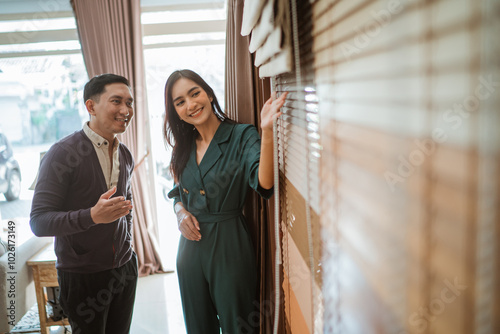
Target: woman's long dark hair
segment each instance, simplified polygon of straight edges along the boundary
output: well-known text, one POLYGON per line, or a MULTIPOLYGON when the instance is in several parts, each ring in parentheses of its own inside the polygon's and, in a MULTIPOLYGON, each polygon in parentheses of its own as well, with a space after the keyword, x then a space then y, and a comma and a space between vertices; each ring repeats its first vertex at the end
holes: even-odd
POLYGON ((234 122, 225 115, 220 106, 212 88, 195 72, 187 69, 174 71, 168 78, 165 87, 165 107, 166 109, 163 130, 164 138, 166 143, 173 148, 170 164, 170 170, 174 178, 175 182, 179 182, 181 174, 186 165, 192 150, 195 140, 198 135, 198 131, 191 125, 180 119, 176 111, 172 98, 172 89, 174 84, 181 78, 185 78, 191 80, 200 86, 207 94, 209 98, 212 98, 212 106, 213 110, 218 112, 224 116, 224 121, 234 122))

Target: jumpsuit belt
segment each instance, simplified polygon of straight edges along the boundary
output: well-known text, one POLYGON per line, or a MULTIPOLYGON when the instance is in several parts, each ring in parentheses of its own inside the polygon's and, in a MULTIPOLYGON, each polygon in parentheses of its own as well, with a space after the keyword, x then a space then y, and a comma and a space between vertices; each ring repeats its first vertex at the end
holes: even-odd
POLYGON ((195 216, 199 223, 215 223, 224 221, 236 218, 240 216, 242 216, 242 211, 241 209, 237 209, 235 210, 222 212, 210 213, 193 213, 194 217, 195 216))

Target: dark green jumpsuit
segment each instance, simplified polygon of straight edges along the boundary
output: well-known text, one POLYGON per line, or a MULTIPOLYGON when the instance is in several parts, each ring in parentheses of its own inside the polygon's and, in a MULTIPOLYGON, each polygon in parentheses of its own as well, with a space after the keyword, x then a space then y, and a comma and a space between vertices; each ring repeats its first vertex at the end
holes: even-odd
POLYGON ((272 190, 266 190, 260 187, 258 181, 258 173, 260 154, 260 138, 255 126, 243 124, 230 124, 222 122, 217 130, 200 164, 196 163, 196 150, 194 146, 179 182, 169 194, 169 198, 174 198, 174 204, 181 201, 186 209, 196 217, 200 225, 201 241, 191 241, 181 236, 179 246, 177 260, 177 268, 184 315, 188 334, 219 334, 222 327, 223 334, 252 333, 258 329, 257 304, 257 278, 256 263, 251 238, 242 211, 247 191, 250 186, 266 199, 272 195, 272 190))

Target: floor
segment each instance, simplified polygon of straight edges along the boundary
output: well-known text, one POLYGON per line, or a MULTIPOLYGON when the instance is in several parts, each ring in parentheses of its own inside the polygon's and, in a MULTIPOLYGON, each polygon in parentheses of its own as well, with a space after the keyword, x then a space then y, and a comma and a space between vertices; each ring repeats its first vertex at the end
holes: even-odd
POLYGON ((172 334, 186 334, 184 324, 176 273, 170 273, 168 274, 159 274, 141 278, 139 281, 133 318, 132 323, 131 334, 155 334, 159 333, 172 334))
MULTIPOLYGON (((139 279, 131 331, 130 334, 185 334, 184 320, 183 316, 176 272, 171 273, 150 275, 139 279)), ((162 261, 165 270, 175 270, 175 261, 180 233, 177 228, 176 218, 172 208, 172 202, 164 200, 161 196, 157 196, 159 211, 159 216, 158 223, 160 239, 160 254, 162 261)))

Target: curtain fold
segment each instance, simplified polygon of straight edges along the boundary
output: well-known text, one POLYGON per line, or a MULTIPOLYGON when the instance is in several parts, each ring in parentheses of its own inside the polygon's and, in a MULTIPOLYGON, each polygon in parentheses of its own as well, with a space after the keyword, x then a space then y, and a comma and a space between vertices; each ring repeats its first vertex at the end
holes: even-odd
POLYGON ((156 203, 153 174, 153 166, 151 158, 148 154, 150 145, 149 118, 147 109, 145 75, 142 45, 142 35, 140 19, 141 12, 139 0, 71 0, 85 64, 90 78, 103 73, 113 73, 128 78, 131 84, 134 97, 135 115, 126 133, 120 136, 120 140, 129 148, 136 162, 136 166, 132 180, 132 190, 134 210, 133 239, 134 249, 138 256, 139 266, 139 277, 163 271, 157 244, 157 226, 156 203))
MULTIPOLYGON (((243 1, 229 0, 228 5, 226 36, 226 65, 225 100, 226 112, 229 117, 241 123, 252 124, 260 130, 260 110, 270 94, 270 83, 269 79, 260 80, 256 69, 253 64, 254 60, 249 51, 249 37, 240 35, 243 13, 243 1)), ((258 261, 260 291, 259 301, 261 318, 260 333, 273 333, 275 302, 275 252, 276 248, 274 236, 274 203, 273 199, 266 201, 260 198, 255 192, 251 191, 248 195, 244 211, 251 232, 258 261)), ((284 333, 284 310, 280 306, 279 323, 279 333, 284 333)), ((280 279, 282 283, 282 270, 279 270, 280 279)))

